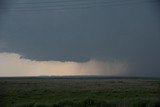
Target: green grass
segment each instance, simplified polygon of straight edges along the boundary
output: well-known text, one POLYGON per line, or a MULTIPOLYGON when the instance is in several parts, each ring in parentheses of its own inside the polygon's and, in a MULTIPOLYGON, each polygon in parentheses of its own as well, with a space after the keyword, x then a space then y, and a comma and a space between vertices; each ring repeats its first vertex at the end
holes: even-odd
POLYGON ((0 79, 0 107, 56 107, 160 107, 160 102, 159 98, 160 94, 160 81, 158 80, 139 80, 133 79, 129 80, 125 79, 124 80, 120 79, 115 80, 113 79, 108 80, 106 79, 33 79, 35 78, 29 79, 22 79, 17 78, 13 79, 0 79))

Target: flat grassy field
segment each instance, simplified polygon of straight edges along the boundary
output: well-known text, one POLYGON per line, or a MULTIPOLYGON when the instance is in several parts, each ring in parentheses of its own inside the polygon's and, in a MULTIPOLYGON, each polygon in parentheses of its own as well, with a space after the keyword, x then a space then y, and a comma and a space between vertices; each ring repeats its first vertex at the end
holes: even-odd
POLYGON ((37 78, 31 77, 33 78, 0 78, 0 107, 160 107, 160 80, 156 79, 122 79, 124 78, 118 79, 114 78, 110 79, 102 78, 66 78, 37 78))

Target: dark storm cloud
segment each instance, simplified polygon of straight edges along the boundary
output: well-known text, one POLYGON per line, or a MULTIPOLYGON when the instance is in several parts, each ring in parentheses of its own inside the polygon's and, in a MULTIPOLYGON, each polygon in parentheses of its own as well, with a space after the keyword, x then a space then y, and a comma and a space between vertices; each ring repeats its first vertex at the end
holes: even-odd
MULTIPOLYGON (((160 0, 153 0, 153 4, 152 5, 156 12, 159 13, 160 9, 160 0)), ((160 14, 158 14, 159 16, 160 18, 160 14)))
MULTIPOLYGON (((12 6, 12 4, 14 1, 11 0, 0 0, 0 26, 2 26, 3 23, 2 23, 6 19, 5 15, 8 12, 8 9, 12 6)), ((0 38, 1 39, 1 38, 0 38)), ((0 40, 1 41, 1 40, 0 40)))
POLYGON ((156 10, 152 7, 150 3, 141 3, 143 4, 129 5, 109 6, 96 8, 84 9, 58 10, 39 12, 30 11, 28 12, 11 12, 6 15, 6 20, 0 23, 4 26, 0 26, 0 37, 1 43, 6 44, 5 48, 1 49, 1 52, 13 52, 21 54, 26 58, 34 60, 57 60, 66 61, 66 60, 82 62, 90 59, 111 60, 123 60, 128 62, 132 67, 128 75, 153 76, 160 75, 160 68, 158 64, 160 60, 160 19, 156 16, 160 13, 154 12, 159 10, 156 10))
POLYGON ((160 7, 160 0, 151 0, 151 2, 156 3, 156 5, 160 7))
POLYGON ((0 0, 0 21, 1 19, 2 13, 3 13, 1 9, 3 7, 7 8, 7 5, 6 0, 0 0))
POLYGON ((5 13, 3 12, 7 12, 9 7, 10 7, 13 1, 9 0, 0 0, 0 15, 3 14, 5 13))
POLYGON ((3 7, 7 7, 7 3, 6 0, 1 0, 0 3, 0 7, 2 8, 3 7))

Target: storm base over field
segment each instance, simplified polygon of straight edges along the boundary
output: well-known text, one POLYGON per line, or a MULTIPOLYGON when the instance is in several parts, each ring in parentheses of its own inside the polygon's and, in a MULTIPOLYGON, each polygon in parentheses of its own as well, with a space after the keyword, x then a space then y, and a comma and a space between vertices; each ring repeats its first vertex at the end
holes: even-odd
POLYGON ((7 0, 9 1, 1 0, 0 3, 0 76, 21 76, 54 75, 95 75, 118 76, 147 76, 155 77, 160 76, 160 47, 160 1, 158 0, 84 0, 80 1, 76 0, 45 0, 47 1, 38 0, 34 1, 30 0, 7 0))
POLYGON ((95 60, 91 60, 81 63, 70 61, 64 61, 66 62, 58 61, 33 61, 28 59, 24 59, 18 54, 1 53, 0 56, 0 75, 3 76, 55 76, 70 75, 68 76, 75 75, 106 75, 111 76, 115 75, 115 76, 124 74, 128 68, 128 67, 127 63, 123 62, 113 61, 114 62, 101 61, 95 60))

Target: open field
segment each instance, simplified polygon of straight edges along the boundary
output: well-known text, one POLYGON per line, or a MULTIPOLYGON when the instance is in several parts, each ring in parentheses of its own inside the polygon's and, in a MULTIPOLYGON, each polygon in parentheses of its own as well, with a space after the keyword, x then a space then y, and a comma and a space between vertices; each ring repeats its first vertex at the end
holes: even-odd
POLYGON ((89 107, 144 107, 160 107, 160 98, 159 100, 160 92, 160 80, 158 79, 138 79, 134 78, 130 79, 124 78, 117 78, 119 79, 113 78, 77 78, 49 78, 45 77, 47 78, 0 78, 0 107, 89 107))

